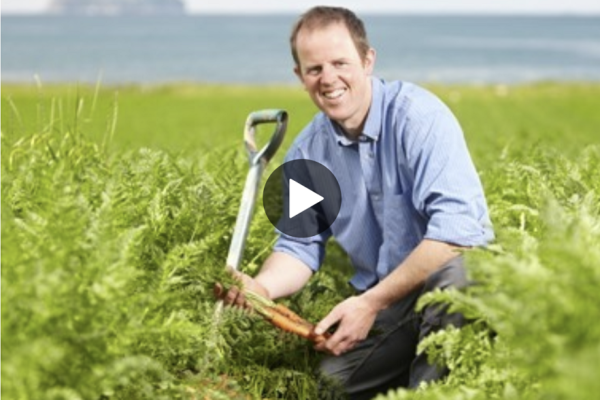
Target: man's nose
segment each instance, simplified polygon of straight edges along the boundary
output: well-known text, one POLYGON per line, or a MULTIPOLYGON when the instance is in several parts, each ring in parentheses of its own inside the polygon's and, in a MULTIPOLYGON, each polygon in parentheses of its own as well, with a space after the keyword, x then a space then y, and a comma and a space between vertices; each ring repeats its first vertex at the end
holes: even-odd
POLYGON ((334 82, 336 78, 336 74, 335 70, 332 66, 328 65, 326 65, 322 67, 321 78, 322 83, 326 84, 334 82))

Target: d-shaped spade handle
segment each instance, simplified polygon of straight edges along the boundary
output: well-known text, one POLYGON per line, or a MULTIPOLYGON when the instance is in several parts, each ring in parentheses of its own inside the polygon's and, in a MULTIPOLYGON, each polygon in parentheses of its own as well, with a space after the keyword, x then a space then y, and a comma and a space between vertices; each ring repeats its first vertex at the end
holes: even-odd
POLYGON ((284 138, 287 126, 288 116, 287 111, 276 109, 269 109, 252 112, 248 117, 245 124, 244 135, 244 140, 249 156, 250 165, 254 165, 261 162, 265 165, 269 162, 280 146, 284 138), (267 144, 258 152, 255 139, 255 127, 259 124, 276 122, 275 131, 267 144))
POLYGON ((288 115, 286 111, 274 109, 252 112, 248 117, 245 124, 244 137, 245 145, 248 151, 250 166, 245 184, 227 259, 227 265, 235 270, 239 269, 242 258, 246 240, 249 230, 262 173, 268 163, 282 143, 287 126, 288 115), (277 125, 270 141, 258 152, 255 140, 255 128, 257 124, 275 122, 277 125))

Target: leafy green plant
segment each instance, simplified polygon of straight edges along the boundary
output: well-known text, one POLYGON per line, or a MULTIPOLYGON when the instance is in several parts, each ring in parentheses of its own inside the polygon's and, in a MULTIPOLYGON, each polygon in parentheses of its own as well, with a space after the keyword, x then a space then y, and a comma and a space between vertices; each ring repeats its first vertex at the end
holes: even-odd
POLYGON ((487 175, 492 185, 498 188, 490 197, 494 221, 501 221, 499 242, 489 251, 479 251, 468 255, 468 264, 475 284, 466 292, 440 292, 429 295, 421 301, 420 307, 433 302, 443 302, 451 305, 451 309, 463 312, 475 322, 462 330, 450 329, 431 336, 421 343, 420 350, 427 351, 430 357, 448 365, 452 372, 445 381, 427 386, 416 392, 398 391, 378 399, 486 399, 495 398, 544 399, 593 399, 598 391, 598 382, 591 371, 596 371, 600 328, 595 322, 600 318, 598 286, 600 282, 600 194, 598 190, 600 151, 599 147, 589 147, 575 163, 551 152, 535 153, 524 166, 519 160, 500 165, 487 175))
MULTIPOLYGON (((231 138, 219 150, 180 154, 133 146, 111 151, 111 140, 118 138, 117 110, 97 87, 92 99, 53 100, 32 114, 40 117, 35 123, 12 102, 3 116, 2 147, 2 396, 17 399, 307 399, 317 397, 315 373, 320 357, 308 342, 276 330, 257 317, 228 307, 216 318, 212 289, 215 281, 233 283, 224 266, 247 169, 246 157, 231 138), (108 112, 99 125, 86 105, 108 112), (94 135, 86 135, 90 124, 95 124, 94 135)), ((499 241, 487 250, 470 252, 466 261, 475 284, 465 292, 436 292, 420 303, 445 302, 475 321, 465 328, 439 332, 422 343, 420 349, 451 368, 448 378, 415 391, 395 390, 379 399, 546 399, 592 399, 599 390, 595 373, 600 356, 598 323, 600 244, 600 149, 596 145, 581 151, 577 158, 564 156, 551 145, 535 149, 519 145, 518 133, 507 133, 514 142, 501 153, 484 137, 475 141, 475 148, 490 150, 483 159, 495 161, 480 169, 499 241)), ((285 303, 312 322, 321 319, 336 302, 349 295, 349 262, 334 241, 328 247, 327 263, 302 291, 285 303)), ((255 215, 246 247, 243 270, 253 275, 270 250, 276 233, 259 207, 255 215)), ((478 125, 466 107, 478 89, 465 89, 464 99, 454 105, 470 127, 478 125)), ((540 142, 543 134, 529 126, 524 143, 540 142)), ((526 87, 518 103, 526 108, 528 96, 538 100, 536 92, 526 87)), ((485 105, 515 106, 485 97, 485 105)), ((590 132, 585 115, 581 115, 582 136, 590 132)), ((591 105, 593 92, 578 88, 591 105)))
MULTIPOLYGON (((2 302, 13 305, 2 309, 2 358, 3 394, 12 399, 78 398, 142 398, 231 397, 234 390, 242 396, 288 398, 311 397, 316 389, 313 374, 317 357, 308 343, 279 334, 259 319, 227 308, 217 319, 212 291, 215 282, 234 283, 224 267, 247 167, 245 158, 239 151, 225 150, 192 158, 182 158, 146 149, 111 155, 77 131, 50 130, 12 142, 3 135, 2 182, 2 302)), ((246 251, 249 273, 264 259, 276 233, 265 216, 256 217, 246 251)))

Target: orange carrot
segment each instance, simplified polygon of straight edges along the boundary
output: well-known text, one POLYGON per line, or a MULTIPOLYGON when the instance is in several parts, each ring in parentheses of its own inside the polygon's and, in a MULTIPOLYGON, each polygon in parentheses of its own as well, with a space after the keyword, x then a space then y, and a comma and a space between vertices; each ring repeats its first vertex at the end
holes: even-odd
POLYGON ((298 335, 305 338, 309 338, 312 330, 310 325, 296 322, 278 313, 273 313, 273 315, 269 322, 281 329, 298 335))
POLYGON ((301 317, 293 311, 284 305, 282 304, 277 304, 273 307, 273 311, 274 311, 288 318, 292 321, 302 324, 312 325, 312 324, 301 317))
POLYGON ((278 305, 270 310, 274 312, 273 317, 270 322, 281 329, 294 333, 302 337, 312 341, 318 344, 319 343, 325 341, 330 337, 329 333, 317 335, 314 332, 315 325, 304 319, 290 310, 286 307, 282 305, 278 305), (292 317, 284 315, 285 310, 291 313, 292 317))
POLYGON ((285 331, 290 332, 314 342, 319 343, 326 340, 330 337, 329 332, 318 336, 314 332, 314 325, 283 305, 276 303, 253 292, 247 291, 246 296, 252 307, 268 321, 273 325, 285 331))

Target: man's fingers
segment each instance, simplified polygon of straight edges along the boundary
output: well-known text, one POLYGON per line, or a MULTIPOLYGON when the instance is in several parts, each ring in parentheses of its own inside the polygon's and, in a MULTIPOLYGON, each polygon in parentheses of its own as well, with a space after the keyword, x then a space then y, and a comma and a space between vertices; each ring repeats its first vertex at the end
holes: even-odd
POLYGON ((237 304, 237 300, 240 295, 240 291, 237 287, 233 286, 226 292, 223 298, 223 301, 228 305, 233 305, 237 304))
POLYGON ((329 328, 339 321, 340 321, 342 316, 335 307, 330 313, 317 324, 314 331, 316 335, 321 335, 326 332, 329 328))
POLYGON ((338 355, 335 351, 335 350, 340 348, 341 345, 349 339, 347 336, 340 331, 338 331, 330 337, 325 343, 325 346, 326 350, 334 354, 338 355))
POLYGON ((338 356, 353 348, 356 344, 356 342, 355 341, 348 338, 345 338, 347 339, 341 341, 334 346, 331 350, 331 351, 334 355, 338 356))
POLYGON ((223 295, 223 287, 221 284, 217 283, 216 282, 213 289, 214 295, 215 297, 220 299, 223 295))
POLYGON ((245 308, 246 304, 246 300, 244 294, 240 291, 238 291, 238 294, 236 298, 235 299, 235 306, 242 308, 245 308))
POLYGON ((230 287, 229 289, 225 287, 220 283, 215 283, 213 290, 215 297, 222 300, 227 305, 247 309, 252 309, 251 303, 247 301, 244 290, 252 291, 268 298, 269 293, 263 286, 256 282, 249 276, 241 272, 230 269, 235 279, 239 281, 239 285, 230 287))
POLYGON ((318 351, 324 351, 332 354, 338 356, 353 348, 356 345, 357 341, 347 336, 338 333, 338 335, 333 335, 332 337, 325 341, 318 343, 313 348, 318 351))

